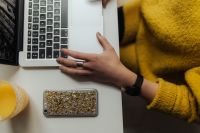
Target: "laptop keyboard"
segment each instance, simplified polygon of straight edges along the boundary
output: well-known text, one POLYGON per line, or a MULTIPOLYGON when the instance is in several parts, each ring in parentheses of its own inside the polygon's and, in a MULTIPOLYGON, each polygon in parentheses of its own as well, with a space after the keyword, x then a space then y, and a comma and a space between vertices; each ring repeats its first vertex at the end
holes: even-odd
POLYGON ((68 48, 68 33, 67 12, 66 8, 68 4, 66 0, 29 0, 28 19, 28 30, 27 51, 27 59, 55 59, 59 57, 60 56, 67 58, 68 57, 59 52, 61 48, 68 48))

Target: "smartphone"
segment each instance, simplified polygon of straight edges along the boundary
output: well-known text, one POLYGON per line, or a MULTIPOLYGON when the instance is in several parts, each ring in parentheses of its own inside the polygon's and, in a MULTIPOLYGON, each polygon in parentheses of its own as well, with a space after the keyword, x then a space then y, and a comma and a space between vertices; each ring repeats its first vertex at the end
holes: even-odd
POLYGON ((98 114, 98 93, 96 89, 82 89, 80 90, 60 90, 62 91, 54 90, 48 90, 44 91, 43 96, 43 114, 47 117, 96 117, 98 114))

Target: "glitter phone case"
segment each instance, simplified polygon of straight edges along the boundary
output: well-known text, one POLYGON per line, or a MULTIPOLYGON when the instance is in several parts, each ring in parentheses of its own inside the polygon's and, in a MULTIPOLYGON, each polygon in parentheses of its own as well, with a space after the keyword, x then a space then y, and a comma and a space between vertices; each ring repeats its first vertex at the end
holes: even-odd
POLYGON ((43 112, 46 117, 94 117, 98 115, 98 95, 97 90, 93 89, 89 90, 77 90, 57 91, 48 91, 50 90, 44 91, 43 98, 43 112))

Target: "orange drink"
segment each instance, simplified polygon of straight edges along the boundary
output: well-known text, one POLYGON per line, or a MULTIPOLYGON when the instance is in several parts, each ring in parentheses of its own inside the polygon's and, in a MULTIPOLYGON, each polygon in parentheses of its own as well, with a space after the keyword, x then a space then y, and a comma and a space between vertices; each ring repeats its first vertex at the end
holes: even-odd
POLYGON ((4 120, 13 118, 15 116, 21 112, 27 106, 28 102, 28 96, 26 92, 21 88, 10 83, 6 81, 0 81, 0 120, 4 120))

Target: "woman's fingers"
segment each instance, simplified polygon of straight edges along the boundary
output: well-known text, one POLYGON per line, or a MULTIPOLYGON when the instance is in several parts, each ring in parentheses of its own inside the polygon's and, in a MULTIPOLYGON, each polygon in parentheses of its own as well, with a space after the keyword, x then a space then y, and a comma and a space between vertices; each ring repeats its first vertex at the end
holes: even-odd
MULTIPOLYGON (((76 68, 81 66, 79 64, 78 66, 78 62, 74 60, 64 58, 60 57, 57 59, 57 61, 58 63, 64 66, 69 67, 73 67, 76 68)), ((81 67, 92 70, 93 69, 93 65, 92 62, 84 62, 82 63, 81 67)))
POLYGON ((70 75, 84 76, 88 76, 92 74, 92 71, 84 69, 80 69, 69 67, 63 66, 61 66, 59 67, 62 72, 70 75))
MULTIPOLYGON (((76 59, 80 59, 88 61, 94 60, 95 59, 97 55, 95 54, 84 53, 71 50, 67 49, 61 49, 61 53, 62 52, 66 55, 70 56, 76 59)), ((113 49, 113 48, 110 44, 107 39, 98 32, 96 35, 98 40, 102 46, 104 50, 113 49)))
POLYGON ((61 49, 61 53, 62 52, 66 55, 70 56, 77 59, 88 60, 92 60, 93 59, 95 55, 93 54, 79 52, 67 49, 61 49))
POLYGON ((107 50, 113 48, 110 44, 107 39, 98 32, 96 35, 98 40, 102 46, 104 50, 107 50))
POLYGON ((57 61, 58 63, 63 65, 67 67, 77 67, 77 63, 73 60, 60 57, 57 59, 57 61))

